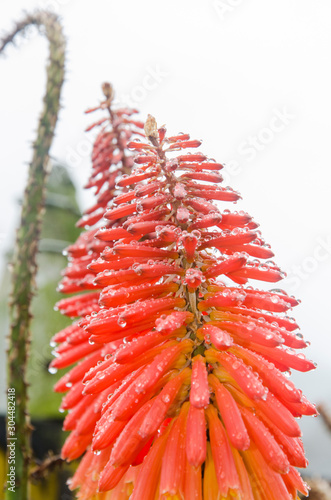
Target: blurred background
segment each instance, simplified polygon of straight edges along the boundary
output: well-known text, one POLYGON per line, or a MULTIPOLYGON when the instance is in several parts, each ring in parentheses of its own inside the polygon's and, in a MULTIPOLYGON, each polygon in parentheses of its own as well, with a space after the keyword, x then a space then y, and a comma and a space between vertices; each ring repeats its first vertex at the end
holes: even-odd
MULTIPOLYGON (((58 234, 52 221, 49 225, 42 249, 48 270, 47 298, 39 309, 47 316, 52 314, 52 304, 59 298, 53 292, 60 270, 66 263, 59 254, 66 242, 74 240, 78 234, 74 224, 79 212, 91 204, 93 196, 82 189, 89 173, 93 132, 86 136, 84 130, 92 118, 84 116, 84 110, 102 100, 100 85, 105 80, 113 82, 118 102, 139 108, 143 120, 149 112, 155 116, 159 125, 165 124, 172 135, 182 130, 203 141, 202 151, 225 164, 224 175, 227 184, 240 192, 243 198, 236 208, 249 212, 260 225, 263 237, 272 246, 276 261, 289 275, 279 286, 303 301, 294 313, 306 339, 311 342, 307 355, 319 364, 316 371, 306 374, 293 373, 293 380, 314 403, 323 403, 331 409, 331 330, 329 318, 331 270, 330 182, 331 178, 329 141, 331 108, 330 91, 331 5, 328 0, 310 1, 280 0, 276 3, 257 0, 187 0, 162 2, 158 0, 96 0, 92 3, 87 0, 3 0, 0 4, 0 34, 7 32, 25 11, 47 7, 61 16, 68 43, 66 81, 62 96, 62 109, 51 154, 60 174, 55 175, 53 192, 64 198, 48 197, 54 219, 61 223, 65 197, 70 218, 63 234, 58 234), (50 253, 48 240, 58 240, 50 253)), ((0 158, 1 172, 0 195, 0 275, 2 300, 0 322, 4 339, 6 332, 5 305, 9 292, 7 263, 19 218, 19 203, 27 176, 27 168, 46 79, 47 42, 32 28, 25 39, 18 37, 16 47, 6 47, 6 57, 0 59, 0 158)), ((302 418, 303 438, 309 462, 309 473, 331 479, 331 436, 327 432, 321 418, 302 418)), ((48 385, 47 365, 51 357, 48 340, 59 327, 59 313, 54 313, 34 335, 36 340, 32 350, 32 373, 43 374, 48 385)), ((40 393, 32 395, 34 417, 59 419, 56 402, 45 385, 40 393)), ((5 412, 4 347, 1 352, 0 414, 5 412)))

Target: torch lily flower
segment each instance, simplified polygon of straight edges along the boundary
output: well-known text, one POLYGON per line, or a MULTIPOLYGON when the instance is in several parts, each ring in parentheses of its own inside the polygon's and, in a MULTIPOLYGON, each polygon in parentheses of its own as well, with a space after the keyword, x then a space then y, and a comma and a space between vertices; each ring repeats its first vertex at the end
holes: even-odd
MULTIPOLYGON (((295 467, 306 467, 306 462, 296 417, 316 414, 316 410, 285 375, 291 369, 306 371, 316 368, 300 351, 306 346, 296 323, 285 315, 299 302, 279 289, 268 290, 252 288, 250 279, 274 284, 285 275, 270 258, 274 255, 257 230, 257 225, 247 213, 222 209, 222 204, 239 201, 240 195, 230 188, 220 186, 222 165, 200 153, 182 152, 200 146, 200 141, 192 140, 186 133, 167 138, 165 127, 157 129, 155 119, 149 116, 145 125, 145 138, 132 140, 125 146, 135 152, 132 170, 117 181, 116 197, 104 208, 105 228, 88 232, 69 251, 75 260, 74 269, 67 270, 64 285, 74 292, 80 285, 86 293, 59 302, 59 309, 65 313, 71 311, 83 318, 55 336, 57 346, 53 368, 62 368, 77 364, 57 383, 56 390, 66 392, 61 408, 69 410, 64 426, 71 432, 62 450, 63 458, 70 460, 84 455, 69 487, 79 489, 77 498, 108 500, 263 500, 296 499, 298 490, 307 496, 307 489, 295 467)), ((97 171, 107 177, 99 142, 93 156, 97 171)), ((99 178, 97 173, 90 183, 97 185, 99 178)), ((120 154, 110 147, 112 156, 120 154)))

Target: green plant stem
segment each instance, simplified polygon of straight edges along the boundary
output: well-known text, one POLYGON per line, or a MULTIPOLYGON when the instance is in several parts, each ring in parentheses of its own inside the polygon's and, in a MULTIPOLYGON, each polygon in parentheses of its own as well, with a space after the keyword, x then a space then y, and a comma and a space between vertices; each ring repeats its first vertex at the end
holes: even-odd
POLYGON ((47 83, 42 110, 37 131, 37 137, 33 145, 33 157, 29 167, 28 181, 24 195, 20 226, 17 233, 16 243, 12 268, 12 292, 10 300, 10 328, 8 354, 8 388, 15 390, 16 402, 15 429, 15 487, 9 491, 7 482, 6 500, 28 500, 28 484, 29 466, 32 454, 30 440, 31 426, 27 407, 28 397, 27 392, 26 371, 30 340, 30 323, 31 317, 30 306, 32 298, 35 292, 35 278, 37 270, 36 259, 45 194, 45 188, 49 159, 49 150, 51 146, 60 107, 60 94, 64 79, 65 41, 59 19, 55 14, 39 11, 28 15, 16 25, 13 31, 3 39, 0 48, 0 54, 8 43, 12 42, 17 34, 25 31, 28 26, 33 25, 41 28, 49 42, 49 59, 47 67, 47 83))

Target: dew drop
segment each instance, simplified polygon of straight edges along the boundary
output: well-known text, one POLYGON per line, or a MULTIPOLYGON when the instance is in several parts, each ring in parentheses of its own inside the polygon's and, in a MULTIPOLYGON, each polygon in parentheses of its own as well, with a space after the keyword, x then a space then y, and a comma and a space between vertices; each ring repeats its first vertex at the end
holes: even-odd
POLYGON ((266 401, 268 393, 267 391, 262 395, 261 399, 264 401, 266 401))

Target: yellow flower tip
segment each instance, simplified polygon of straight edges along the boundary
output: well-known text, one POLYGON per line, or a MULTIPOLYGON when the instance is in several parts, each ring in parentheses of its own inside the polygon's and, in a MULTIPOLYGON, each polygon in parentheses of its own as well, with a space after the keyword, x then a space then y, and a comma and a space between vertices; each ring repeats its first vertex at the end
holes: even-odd
POLYGON ((196 336, 199 341, 203 341, 204 339, 203 329, 201 328, 200 328, 196 330, 196 336))

